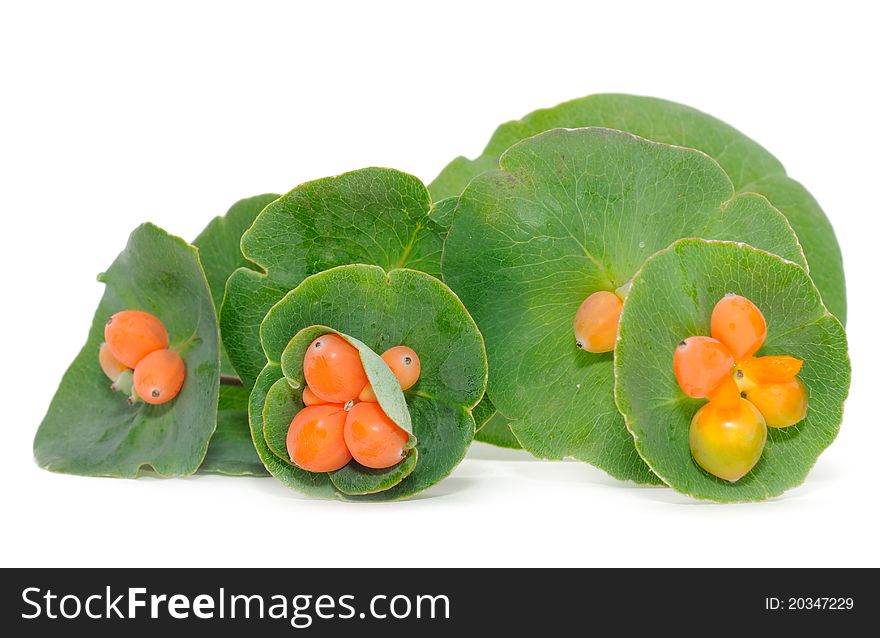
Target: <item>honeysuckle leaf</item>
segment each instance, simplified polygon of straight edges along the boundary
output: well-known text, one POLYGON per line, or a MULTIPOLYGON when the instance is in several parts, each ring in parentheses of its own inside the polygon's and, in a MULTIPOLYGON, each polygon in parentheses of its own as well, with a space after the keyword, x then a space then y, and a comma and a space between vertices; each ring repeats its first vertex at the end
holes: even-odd
POLYGON ((475 176, 459 199, 444 248, 443 275, 473 315, 485 337, 490 366, 489 398, 508 420, 515 438, 535 456, 558 459, 570 456, 594 464, 614 476, 642 483, 659 483, 637 453, 613 400, 613 353, 597 355, 576 349, 572 321, 582 300, 598 290, 623 290, 646 258, 679 238, 697 236, 750 242, 805 265, 797 238, 783 215, 758 194, 737 195, 729 178, 715 161, 700 151, 656 143, 613 129, 551 130, 513 145, 500 159, 500 169, 475 176))
POLYGON ((199 468, 199 473, 220 474, 230 476, 268 476, 251 440, 247 411, 249 391, 241 386, 221 385, 217 417, 217 427, 212 437, 204 460, 199 468))
POLYGON ((482 337, 459 299, 441 281, 423 272, 406 269, 387 271, 377 266, 351 265, 334 268, 308 277, 269 311, 261 327, 261 339, 268 361, 251 394, 250 423, 257 450, 270 472, 289 487, 317 496, 356 499, 384 500, 408 497, 432 485, 448 475, 462 459, 473 437, 475 426, 471 411, 483 395, 486 377, 486 361, 482 337), (399 344, 414 348, 421 361, 421 377, 413 387, 402 393, 410 417, 418 456, 386 472, 360 472, 362 468, 352 465, 333 475, 306 472, 292 465, 282 446, 280 432, 285 432, 297 410, 301 409, 301 357, 313 336, 326 333, 326 325, 342 334, 352 336, 375 355, 399 344), (416 467, 401 478, 393 473, 408 471, 410 462, 416 467), (398 477, 400 482, 375 492, 398 477))
POLYGON ((718 501, 752 501, 770 498, 802 483, 821 452, 834 440, 839 428, 851 377, 846 338, 842 325, 823 305, 818 291, 803 268, 771 254, 740 244, 689 239, 680 241, 650 258, 635 276, 623 310, 616 349, 617 403, 632 433, 641 456, 668 485, 690 496, 718 501), (687 398, 677 385, 672 366, 673 350, 684 337, 709 334, 711 311, 718 300, 731 290, 752 300, 765 316, 768 328, 766 341, 758 354, 791 355, 805 361, 799 375, 809 391, 807 419, 789 428, 770 428, 762 458, 751 472, 733 484, 704 472, 691 457, 688 436, 691 418, 704 401, 687 398))
MULTIPOLYGON (((227 279, 238 268, 254 266, 243 255, 240 248, 241 236, 247 230, 264 207, 280 196, 276 194, 264 194, 237 201, 224 215, 215 217, 192 243, 199 249, 199 257, 205 273, 215 307, 219 313, 227 279)), ((236 476, 245 475, 264 476, 268 474, 259 459, 251 441, 247 417, 248 389, 231 386, 221 386, 217 423, 217 428, 213 436, 200 472, 236 476)), ((227 354, 221 333, 221 374, 231 376, 236 374, 227 354)))
POLYGON ((234 271, 241 267, 255 268, 254 264, 243 255, 241 248, 241 236, 249 229, 259 214, 266 206, 280 197, 276 194, 263 194, 240 200, 230 207, 226 214, 214 218, 192 242, 199 250, 199 255, 215 306, 219 310, 221 306, 227 280, 234 271))
POLYGON ((521 445, 514 435, 510 427, 510 421, 499 412, 496 412, 477 432, 475 436, 475 440, 479 441, 500 447, 512 449, 522 449, 521 445))
POLYGON ((497 169, 500 157, 510 146, 533 135, 556 128, 603 127, 622 130, 659 142, 698 149, 713 157, 730 177, 737 193, 755 192, 764 196, 787 217, 799 238, 808 261, 810 274, 822 294, 825 305, 845 324, 846 302, 845 281, 841 253, 832 226, 816 200, 800 183, 787 176, 783 165, 761 146, 734 128, 715 118, 690 107, 656 98, 617 94, 600 94, 577 99, 530 113, 521 119, 502 124, 495 132, 482 154, 473 161, 460 156, 452 161, 428 187, 435 200, 459 195, 472 178, 483 172, 497 169))
POLYGON ((85 344, 65 374, 34 440, 34 453, 38 464, 48 470, 81 475, 135 477, 143 469, 167 476, 190 475, 200 467, 216 426, 219 385, 219 337, 216 316, 206 278, 194 247, 151 224, 144 224, 133 231, 124 250, 99 279, 106 285, 85 344), (141 402, 131 406, 123 394, 113 391, 97 360, 107 318, 119 311, 129 309, 144 310, 161 319, 170 335, 170 347, 180 353, 186 365, 186 377, 179 395, 169 403, 155 406, 141 402))
POLYGON ((408 266, 438 276, 443 230, 431 219, 432 203, 426 187, 415 177, 395 170, 380 168, 369 168, 302 184, 267 206, 241 240, 242 255, 253 265, 237 269, 228 280, 220 320, 225 343, 233 365, 246 385, 251 386, 267 361, 260 343, 259 325, 270 308, 309 275, 337 266, 358 263, 375 264, 387 270, 408 266))

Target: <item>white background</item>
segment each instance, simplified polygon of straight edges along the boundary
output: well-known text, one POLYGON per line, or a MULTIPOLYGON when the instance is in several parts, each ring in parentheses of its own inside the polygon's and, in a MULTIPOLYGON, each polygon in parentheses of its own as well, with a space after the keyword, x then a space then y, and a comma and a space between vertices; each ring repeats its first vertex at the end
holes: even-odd
POLYGON ((877 19, 869 3, 673 2, 445 2, 430 3, 148 2, 4 3, 0 15, 0 203, 2 207, 2 425, 0 565, 190 565, 476 565, 879 565, 877 537, 880 439, 877 329, 878 141, 877 19), (579 462, 543 462, 477 444, 451 478, 409 503, 362 505, 306 500, 271 479, 112 480, 58 475, 39 470, 32 460, 31 440, 62 374, 81 346, 103 288, 94 280, 122 248, 131 229, 148 219, 188 239, 240 197, 271 191, 283 192, 304 181, 370 165, 396 167, 429 180, 456 154, 478 155, 497 123, 589 93, 610 91, 655 95, 693 105, 731 123, 765 145, 813 192, 831 217, 844 251, 849 293, 849 333, 854 375, 841 433, 802 486, 769 503, 723 506, 692 501, 669 490, 631 487, 579 462))

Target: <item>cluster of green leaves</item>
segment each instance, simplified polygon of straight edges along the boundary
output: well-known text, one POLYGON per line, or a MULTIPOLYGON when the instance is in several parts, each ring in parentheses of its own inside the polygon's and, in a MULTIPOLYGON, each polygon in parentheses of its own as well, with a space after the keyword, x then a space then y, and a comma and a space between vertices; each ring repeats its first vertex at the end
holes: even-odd
MULTIPOLYGON (((428 188, 453 209, 441 265, 445 281, 461 296, 485 336, 490 365, 489 400, 498 408, 475 438, 502 447, 522 447, 543 458, 573 457, 592 463, 619 478, 650 484, 666 483, 690 495, 718 500, 750 500, 769 497, 797 484, 837 431, 849 382, 845 337, 839 323, 846 311, 845 286, 839 249, 827 218, 808 192, 786 174, 781 164, 763 148, 728 125, 698 111, 663 100, 620 95, 596 95, 542 110, 499 127, 483 154, 475 160, 456 158, 428 188), (701 332, 679 331, 671 344, 656 338, 674 324, 675 305, 655 303, 628 330, 641 341, 618 358, 626 339, 623 322, 616 351, 601 356, 578 351, 573 345, 572 320, 580 302, 597 290, 620 290, 626 297, 623 316, 633 318, 626 308, 641 305, 646 286, 629 293, 640 272, 674 242, 690 237, 739 243, 724 244, 729 264, 716 263, 703 277, 668 277, 655 293, 705 301, 723 288, 764 291, 753 300, 770 299, 784 287, 772 265, 780 262, 801 279, 789 296, 810 306, 802 315, 786 307, 788 323, 823 318, 823 355, 781 339, 788 352, 803 352, 814 376, 810 417, 796 428, 771 433, 771 440, 794 440, 798 429, 810 432, 788 446, 769 451, 757 470, 734 488, 705 474, 690 458, 686 427, 696 408, 672 383, 659 394, 659 382, 672 376, 671 354, 682 337, 701 332), (694 472, 717 489, 696 487, 694 472), (757 252, 772 262, 750 259, 757 252), (626 431, 631 417, 639 426, 626 431), (748 279, 752 286, 734 285, 748 279)), ((690 275, 701 250, 717 250, 717 241, 676 262, 680 275, 690 275)), ((778 305, 767 310, 770 318, 783 314, 778 305)), ((771 337, 763 350, 771 352, 779 344, 771 337)))
POLYGON ((667 484, 692 496, 724 501, 765 499, 799 483, 837 431, 850 378, 844 334, 845 284, 840 252, 830 224, 816 201, 769 152, 732 127, 692 108, 658 99, 621 95, 595 95, 537 111, 499 127, 478 159, 455 158, 428 188, 414 176, 390 169, 369 168, 303 184, 284 195, 267 194, 240 201, 206 227, 191 245, 147 223, 133 232, 124 251, 100 278, 107 286, 84 347, 65 375, 34 442, 36 461, 50 470, 90 475, 135 476, 145 471, 178 477, 198 471, 234 475, 272 475, 290 487, 315 496, 358 500, 407 498, 442 479, 460 462, 473 438, 547 458, 573 457, 594 464, 617 478, 648 484, 667 484), (804 423, 771 433, 763 460, 749 476, 732 486, 706 474, 690 460, 686 428, 695 403, 681 394, 671 376, 671 351, 683 335, 704 333, 712 302, 729 289, 746 295, 762 307, 771 329, 763 351, 803 357, 811 410, 804 423), (304 472, 289 461, 285 440, 290 421, 302 405, 302 356, 311 339, 335 331, 356 345, 383 410, 410 435, 409 452, 397 466, 374 471, 355 463, 330 474, 304 472), (96 358, 107 317, 122 309, 144 309, 163 320, 188 369, 183 391, 172 404, 129 406, 122 395, 111 392, 96 358), (596 290, 621 290, 626 298, 615 352, 597 356, 574 348, 571 322, 580 302, 596 290), (414 348, 422 360, 422 377, 404 394, 378 353, 398 343, 414 348))
POLYGON ((335 497, 358 500, 391 500, 410 496, 442 480, 461 461, 474 436, 475 426, 472 410, 484 394, 487 366, 482 336, 460 300, 441 281, 426 273, 409 269, 385 270, 377 266, 348 264, 310 276, 269 310, 260 327, 261 342, 267 359, 250 396, 250 422, 253 440, 264 464, 276 478, 296 490, 319 497, 335 497), (289 423, 302 405, 302 363, 306 348, 316 337, 332 331, 341 334, 359 349, 366 372, 381 405, 390 418, 411 434, 412 452, 399 464, 386 470, 371 470, 353 462, 335 473, 311 473, 291 464, 284 443, 289 423), (402 343, 418 352, 422 365, 419 381, 404 394, 387 366, 376 353, 402 343))

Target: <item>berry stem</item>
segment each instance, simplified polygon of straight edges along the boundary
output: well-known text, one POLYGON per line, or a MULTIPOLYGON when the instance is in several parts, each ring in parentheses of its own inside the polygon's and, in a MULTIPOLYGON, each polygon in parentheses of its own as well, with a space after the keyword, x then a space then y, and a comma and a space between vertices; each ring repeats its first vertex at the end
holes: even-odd
POLYGON ((242 380, 238 377, 234 375, 222 374, 220 376, 220 385, 235 386, 242 386, 243 384, 242 380))

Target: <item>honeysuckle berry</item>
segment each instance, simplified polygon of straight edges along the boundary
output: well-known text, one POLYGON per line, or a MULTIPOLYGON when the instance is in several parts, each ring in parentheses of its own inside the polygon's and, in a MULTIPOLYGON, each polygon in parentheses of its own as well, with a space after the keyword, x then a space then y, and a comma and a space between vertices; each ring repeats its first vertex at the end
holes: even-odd
POLYGON ((804 419, 807 413, 808 397, 806 387, 799 378, 795 377, 785 381, 774 383, 757 383, 747 391, 746 397, 764 416, 767 426, 777 428, 789 427, 798 423, 804 419))
POLYGON ((105 341, 99 346, 99 355, 98 357, 100 366, 105 375, 113 382, 115 383, 119 377, 125 372, 131 369, 114 357, 105 341))
POLYGON ((161 349, 150 353, 143 357, 134 370, 134 387, 140 399, 149 404, 157 405, 166 403, 174 399, 178 395, 185 380, 185 363, 179 354, 173 350, 161 349))
POLYGON ((347 448, 343 433, 347 414, 341 404, 326 404, 305 407, 296 414, 289 427, 286 440, 287 451, 292 462, 302 469, 312 472, 331 472, 342 468, 351 460, 352 456, 347 448))
POLYGON ((355 460, 366 467, 378 469, 390 467, 398 463, 405 455, 405 447, 409 438, 408 433, 393 422, 384 412, 377 402, 361 402, 353 406, 345 419, 344 439, 348 449, 355 460))
POLYGON ((747 474, 760 460, 767 439, 767 427, 763 415, 751 402, 739 396, 738 391, 709 401, 696 412, 691 422, 689 433, 689 443, 692 456, 698 465, 708 473, 730 482, 735 482, 747 474))
POLYGON ((132 310, 126 310, 117 313, 110 317, 106 323, 104 333, 106 343, 114 358, 127 367, 133 369, 146 356, 152 352, 168 348, 169 344, 168 333, 160 320, 151 314, 142 311, 132 310))
MULTIPOLYGON (((401 390, 407 390, 417 383, 420 376, 421 366, 420 361, 414 350, 405 346, 394 346, 384 352, 381 356, 399 382, 401 390)), ((361 401, 375 402, 377 399, 371 385, 367 383, 357 398, 361 401)))
POLYGON ((303 389, 302 398, 303 403, 305 406, 322 405, 329 403, 319 397, 307 386, 303 389))
POLYGON ((732 293, 727 293, 715 306, 711 315, 710 332, 711 336, 726 345, 737 362, 745 360, 759 350, 763 344, 767 334, 767 325, 764 316, 755 304, 745 297, 732 293))
POLYGON ((587 297, 580 305, 575 316, 574 325, 575 344, 577 348, 592 353, 605 353, 613 350, 617 335, 617 330, 623 303, 621 297, 611 291, 599 291, 587 297))
POLYGON ((673 367, 675 376, 683 392, 691 398, 704 398, 714 391, 724 379, 731 376, 734 366, 734 358, 726 346, 714 338, 702 336, 692 336, 685 339, 676 347, 673 358, 673 367))
POLYGON ((356 398, 368 381, 357 349, 340 336, 331 333, 317 338, 311 343, 306 352, 303 363, 303 372, 307 385, 317 397, 331 403, 343 404, 356 398))

